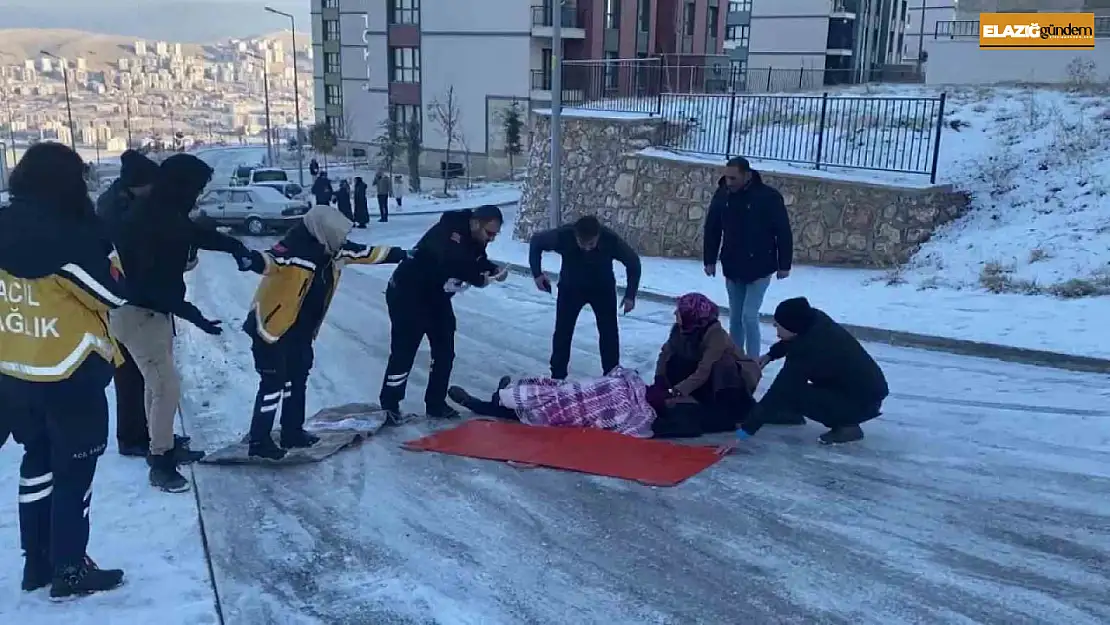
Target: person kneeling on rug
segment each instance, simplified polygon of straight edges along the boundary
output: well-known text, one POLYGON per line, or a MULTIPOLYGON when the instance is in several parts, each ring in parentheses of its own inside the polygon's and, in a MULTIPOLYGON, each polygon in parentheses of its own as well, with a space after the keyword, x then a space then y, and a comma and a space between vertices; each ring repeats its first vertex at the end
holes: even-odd
POLYGON ((720 322, 718 306, 704 294, 690 293, 677 298, 675 315, 676 322, 661 350, 656 367, 655 382, 647 391, 647 398, 658 415, 652 428, 657 438, 675 438, 698 437, 704 433, 731 432, 745 419, 754 403, 753 394, 761 377, 760 364, 747 357, 735 344, 720 322))
POLYGON ((582 427, 602 429, 640 438, 652 438, 652 424, 657 415, 646 400, 646 384, 637 372, 618 366, 605 376, 575 381, 563 381, 545 377, 527 378, 514 381, 508 376, 503 377, 490 401, 481 401, 456 385, 448 389, 448 397, 454 402, 479 415, 519 421, 528 425, 563 427, 582 427))
POLYGON ((334 207, 316 206, 305 214, 301 223, 292 228, 282 240, 265 253, 256 253, 251 269, 264 275, 243 328, 252 339, 252 350, 260 381, 249 434, 249 456, 275 460, 283 458, 287 449, 311 447, 320 439, 304 430, 307 379, 314 360, 313 342, 326 314, 344 264, 397 264, 408 255, 403 248, 388 246, 364 246, 346 240, 354 224, 334 207), (280 449, 274 442, 271 431, 280 408, 280 449))
POLYGON ((829 431, 819 437, 819 442, 826 444, 853 442, 864 438, 860 424, 879 416, 882 402, 889 394, 888 384, 880 367, 859 342, 844 328, 822 311, 811 306, 806 298, 798 297, 782 301, 775 310, 774 321, 779 340, 760 361, 764 366, 774 360, 785 357, 784 365, 771 386, 736 433, 738 438, 745 439, 753 435, 764 425, 785 418, 807 417, 828 427, 829 431))

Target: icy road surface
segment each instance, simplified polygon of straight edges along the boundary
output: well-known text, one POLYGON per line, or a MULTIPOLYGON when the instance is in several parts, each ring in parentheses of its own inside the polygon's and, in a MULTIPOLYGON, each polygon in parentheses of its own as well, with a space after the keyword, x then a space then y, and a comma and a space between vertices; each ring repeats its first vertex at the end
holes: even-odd
MULTIPOLYGON (((873 345, 894 393, 860 445, 825 449, 814 444, 821 427, 769 428, 737 454, 677 488, 660 488, 551 470, 519 470, 494 462, 401 451, 398 443, 429 431, 425 422, 394 430, 318 465, 283 468, 198 466, 197 476, 225 620, 236 625, 299 623, 493 625, 803 624, 1104 624, 1110 621, 1110 393, 1103 377, 873 345)), ((231 331, 216 339, 184 327, 180 354, 187 386, 186 427, 199 447, 238 438, 246 428, 256 382, 246 336, 237 330, 259 278, 235 272, 231 259, 207 253, 189 281, 191 297, 206 314, 224 319, 231 331)), ((505 284, 455 297, 458 326, 454 382, 485 394, 501 375, 546 372, 554 301, 517 275, 505 284)), ((376 399, 388 350, 389 325, 382 295, 392 268, 349 268, 319 338, 309 393, 309 413, 324 406, 376 399)), ((644 302, 621 322, 624 363, 649 372, 672 315, 668 308, 644 302)), ((576 332, 571 374, 593 374, 599 369, 592 315, 586 312, 576 332)), ((355 237, 413 243, 431 219, 401 216, 355 237)), ((423 349, 411 379, 408 409, 420 410, 428 360, 423 349)))

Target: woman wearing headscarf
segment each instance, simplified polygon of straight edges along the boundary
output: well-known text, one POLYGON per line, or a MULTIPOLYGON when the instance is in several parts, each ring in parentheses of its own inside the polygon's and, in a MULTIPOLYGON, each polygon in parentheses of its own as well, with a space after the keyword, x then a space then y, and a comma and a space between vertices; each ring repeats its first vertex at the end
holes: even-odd
POLYGON ((125 304, 122 276, 112 262, 112 246, 95 215, 84 177, 85 164, 75 151, 59 143, 39 143, 26 152, 10 176, 11 206, 0 211, 0 301, 4 301, 4 314, 0 321, 0 444, 10 435, 24 448, 18 488, 20 542, 25 558, 22 589, 31 592, 51 585, 50 597, 65 598, 114 589, 123 582, 123 571, 99 569, 86 554, 89 538, 92 488, 97 462, 107 445, 109 417, 105 390, 120 359, 117 345, 107 330, 108 312, 125 304))
POLYGON ((719 321, 719 307, 711 300, 701 293, 689 293, 678 298, 675 313, 675 322, 658 358, 654 383, 647 391, 647 397, 658 415, 653 427, 656 437, 692 437, 707 433, 733 431, 738 423, 744 420, 754 403, 753 395, 762 374, 759 363, 746 356, 735 344, 719 321))
POLYGON ((255 365, 260 377, 249 434, 249 452, 251 456, 274 460, 284 458, 287 449, 312 447, 319 439, 304 430, 307 379, 314 360, 313 342, 325 317, 343 268, 347 264, 398 264, 408 253, 400 247, 360 245, 346 240, 354 224, 334 207, 320 205, 312 208, 282 240, 260 256, 252 269, 264 276, 258 288, 243 329, 251 338, 255 365), (272 439, 275 417, 280 412, 280 448, 272 439))

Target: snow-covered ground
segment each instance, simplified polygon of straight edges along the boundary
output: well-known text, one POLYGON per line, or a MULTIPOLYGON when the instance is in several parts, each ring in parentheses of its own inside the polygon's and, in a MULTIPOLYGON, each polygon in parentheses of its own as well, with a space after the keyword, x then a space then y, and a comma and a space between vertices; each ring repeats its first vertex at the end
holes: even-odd
MULTIPOLYGON (((0 470, 6 490, 0 504, 0 622, 13 625, 51 625, 55 624, 88 625, 159 623, 166 625, 214 625, 218 622, 208 569, 202 546, 195 501, 192 495, 166 494, 154 491, 149 485, 145 460, 118 456, 115 443, 114 400, 112 405, 113 422, 109 437, 109 449, 97 465, 90 517, 92 525, 89 555, 104 568, 123 568, 127 579, 122 589, 78 601, 58 604, 49 601, 47 589, 28 594, 20 591, 23 558, 19 548, 16 485, 22 448, 10 439, 0 450, 0 470)), ((108 388, 109 400, 114 399, 112 388, 108 388)))
MULTIPOLYGON (((1107 585, 1110 443, 1110 393, 1102 377, 871 344, 893 391, 862 445, 831 449, 814 444, 820 427, 768 428, 741 451, 677 488, 657 489, 614 480, 399 449, 399 444, 435 427, 421 421, 383 434, 320 464, 278 468, 199 465, 195 470, 224 621, 228 625, 365 623, 683 625, 689 623, 851 623, 866 625, 1037 623, 1099 625, 1110 620, 1107 585)), ((215 623, 191 495, 163 495, 148 488, 144 462, 119 459, 110 448, 95 486, 93 557, 129 568, 130 584, 114 593, 56 606, 19 593, 14 497, 18 450, 11 442, 0 451, 0 467, 12 489, 1 509, 0 621, 24 624, 215 623)), ((227 333, 213 338, 181 323, 178 356, 185 383, 183 420, 199 449, 233 441, 246 429, 256 382, 247 336, 238 330, 259 277, 238 272, 228 258, 206 252, 189 279, 190 297, 206 315, 224 320, 227 333)), ((491 390, 502 375, 546 371, 554 301, 518 275, 503 284, 461 294, 455 300, 458 328, 453 382, 479 392, 491 390)), ((351 267, 345 274, 318 340, 308 410, 376 398, 388 352, 389 326, 383 295, 390 267, 351 267)), ((620 322, 624 364, 649 372, 673 315, 669 307, 644 301, 620 322)), ((414 243, 435 216, 403 216, 352 235, 361 241, 414 243)), ((575 335, 571 374, 588 375, 599 370, 593 316, 583 313, 575 335)), ((422 349, 411 378, 407 408, 419 410, 429 355, 422 349)))
MULTIPOLYGON (((849 165, 880 164, 914 169, 927 155, 935 133, 922 120, 935 115, 935 103, 912 103, 905 98, 947 96, 938 165, 938 180, 972 194, 972 212, 941 230, 907 264, 888 277, 892 281, 926 289, 937 287, 1019 293, 1045 293, 1065 297, 1110 294, 1110 192, 1110 109, 1103 94, 1034 87, 967 88, 961 87, 932 88, 913 85, 888 85, 838 90, 833 94, 826 117, 825 162, 849 165), (860 96, 894 98, 881 104, 851 98, 860 96)), ((732 152, 752 157, 757 168, 790 173, 813 171, 809 166, 757 158, 790 158, 797 150, 809 157, 816 148, 816 117, 821 97, 790 94, 741 97, 733 124, 732 152)), ((692 151, 713 144, 723 145, 728 127, 728 108, 719 98, 672 96, 664 100, 665 113, 673 119, 694 120, 679 146, 692 151)), ((921 186, 928 177, 831 167, 817 175, 921 186)), ((589 111, 583 114, 628 116, 632 114, 589 111)), ((676 154, 674 158, 689 159, 689 154, 676 154)))

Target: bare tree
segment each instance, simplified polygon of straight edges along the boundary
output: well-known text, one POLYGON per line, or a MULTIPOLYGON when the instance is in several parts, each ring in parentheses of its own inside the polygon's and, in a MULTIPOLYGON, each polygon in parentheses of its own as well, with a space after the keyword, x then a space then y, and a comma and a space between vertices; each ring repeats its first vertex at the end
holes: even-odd
POLYGON ((442 96, 432 101, 428 112, 432 121, 438 127, 446 142, 445 151, 445 165, 441 174, 443 179, 443 193, 447 196, 449 189, 451 156, 453 147, 459 138, 461 122, 461 113, 453 85, 449 85, 442 96))
POLYGON ((503 111, 501 118, 503 126, 505 144, 504 149, 509 161, 509 175, 511 181, 514 177, 514 159, 521 154, 523 149, 522 134, 523 125, 522 114, 518 101, 514 99, 508 108, 503 111))
POLYGON ((392 111, 389 116, 380 123, 380 133, 377 139, 379 167, 392 174, 395 162, 405 150, 406 144, 406 139, 402 125, 396 118, 392 111))
POLYGON ((337 138, 336 133, 326 121, 314 123, 309 130, 309 142, 313 149, 324 157, 324 169, 326 169, 327 160, 327 156, 333 152, 337 144, 337 138))
POLYGON ((344 108, 341 123, 341 128, 336 129, 345 142, 346 154, 348 161, 352 160, 352 156, 351 152, 352 148, 351 144, 355 133, 355 117, 353 113, 350 109, 344 108))
POLYGON ((469 190, 472 186, 471 153, 465 133, 460 129, 458 133, 458 141, 463 154, 464 176, 464 180, 465 188, 469 190))

